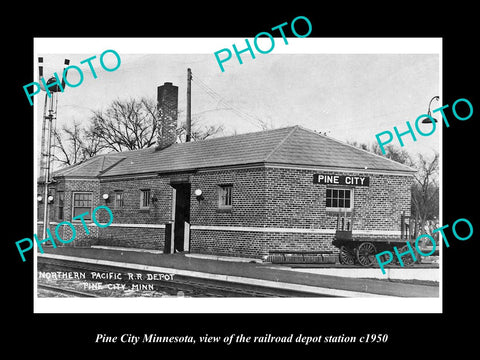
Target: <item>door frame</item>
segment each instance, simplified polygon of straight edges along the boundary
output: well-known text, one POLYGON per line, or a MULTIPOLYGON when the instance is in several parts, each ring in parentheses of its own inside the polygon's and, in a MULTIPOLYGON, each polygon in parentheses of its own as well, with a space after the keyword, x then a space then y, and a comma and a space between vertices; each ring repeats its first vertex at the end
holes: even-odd
POLYGON ((170 249, 171 253, 175 252, 176 239, 175 234, 175 229, 179 226, 183 226, 183 252, 190 252, 190 221, 191 199, 191 183, 188 181, 172 181, 171 179, 170 185, 172 188, 172 215, 171 244, 170 249), (178 206, 177 197, 178 193, 177 188, 181 186, 187 187, 189 188, 184 190, 187 195, 188 193, 188 199, 185 199, 185 205, 188 209, 188 215, 186 221, 185 219, 182 225, 177 219, 176 212, 177 214, 177 204, 178 206))

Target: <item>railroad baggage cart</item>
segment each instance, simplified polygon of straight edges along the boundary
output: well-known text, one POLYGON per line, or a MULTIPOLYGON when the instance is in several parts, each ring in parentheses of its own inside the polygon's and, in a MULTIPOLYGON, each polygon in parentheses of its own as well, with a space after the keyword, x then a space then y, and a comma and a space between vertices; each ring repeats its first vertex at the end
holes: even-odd
POLYGON ((409 251, 408 241, 415 254, 415 259, 409 254, 402 256, 402 260, 404 267, 421 261, 421 256, 416 252, 415 245, 415 240, 412 236, 410 217, 405 216, 402 212, 400 223, 401 233, 399 238, 389 237, 359 236, 354 236, 352 231, 353 217, 353 211, 348 215, 338 213, 337 222, 337 227, 334 239, 331 244, 339 248, 339 263, 346 265, 352 265, 371 266, 377 263, 375 255, 384 251, 389 251, 394 254, 394 258, 391 263, 399 263, 394 251, 395 246, 400 254, 409 251))

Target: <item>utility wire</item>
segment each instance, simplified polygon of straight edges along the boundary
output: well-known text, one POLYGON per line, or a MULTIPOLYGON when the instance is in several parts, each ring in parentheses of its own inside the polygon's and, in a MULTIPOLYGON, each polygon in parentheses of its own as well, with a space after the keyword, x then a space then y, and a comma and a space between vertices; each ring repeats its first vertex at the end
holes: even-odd
POLYGON ((224 100, 217 92, 212 89, 207 85, 199 80, 200 79, 195 78, 195 82, 193 77, 192 80, 193 82, 208 95, 214 99, 218 103, 224 105, 226 110, 229 110, 233 112, 250 123, 256 126, 256 121, 252 121, 252 117, 241 110, 235 107, 224 100))
POLYGON ((202 90, 216 101, 226 107, 222 109, 230 110, 242 118, 246 120, 251 124, 260 127, 265 123, 262 120, 229 103, 217 92, 209 86, 206 83, 196 76, 192 76, 192 82, 198 86, 202 90))

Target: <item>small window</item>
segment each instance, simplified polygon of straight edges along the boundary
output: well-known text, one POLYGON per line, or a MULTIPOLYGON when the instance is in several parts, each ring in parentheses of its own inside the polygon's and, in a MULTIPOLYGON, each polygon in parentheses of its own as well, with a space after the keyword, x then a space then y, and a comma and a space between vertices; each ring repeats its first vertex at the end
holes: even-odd
POLYGON ((224 209, 230 209, 232 206, 232 201, 233 185, 220 185, 219 190, 219 208, 224 209))
POLYGON ((64 220, 64 192, 62 191, 58 191, 57 194, 58 201, 58 205, 57 216, 58 220, 64 220))
POLYGON ((353 206, 353 191, 350 189, 328 188, 326 190, 326 206, 327 210, 341 210, 339 209, 347 210, 351 210, 353 206))
POLYGON ((115 194, 115 209, 120 209, 124 207, 124 192, 122 191, 116 191, 115 194))
POLYGON ((150 205, 150 189, 143 189, 145 190, 141 190, 140 203, 140 208, 143 209, 149 209, 150 205))
MULTIPOLYGON (((91 192, 73 193, 73 218, 83 213, 88 212, 88 214, 82 218, 86 220, 91 220, 92 204, 92 200, 93 196, 91 192)), ((80 221, 79 219, 75 221, 80 221)))

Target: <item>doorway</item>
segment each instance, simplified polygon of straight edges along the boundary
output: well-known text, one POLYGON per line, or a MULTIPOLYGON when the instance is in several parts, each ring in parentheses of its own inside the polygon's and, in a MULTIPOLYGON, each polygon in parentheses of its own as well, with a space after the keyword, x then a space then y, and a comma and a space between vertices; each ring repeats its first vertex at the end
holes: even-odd
POLYGON ((173 247, 173 252, 182 252, 190 250, 190 209, 191 187, 191 183, 179 183, 170 185, 174 188, 174 208, 173 237, 174 246, 173 247))

